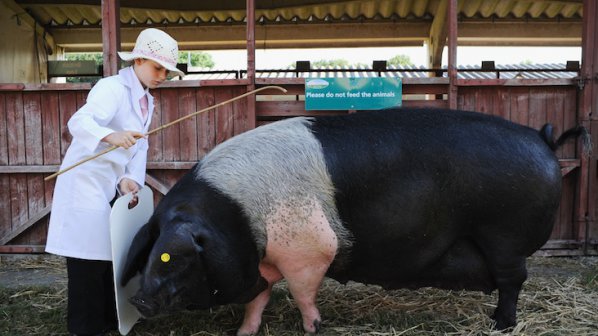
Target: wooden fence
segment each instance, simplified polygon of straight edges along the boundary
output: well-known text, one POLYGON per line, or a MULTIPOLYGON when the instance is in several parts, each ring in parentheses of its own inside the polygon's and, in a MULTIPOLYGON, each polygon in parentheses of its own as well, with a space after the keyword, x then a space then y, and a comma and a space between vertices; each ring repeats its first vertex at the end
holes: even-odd
MULTIPOLYGON (((41 253, 44 247, 54 181, 44 182, 44 177, 57 170, 71 137, 65 125, 70 116, 84 103, 90 86, 83 84, 32 86, 0 86, 0 197, 0 253, 41 253)), ((177 179, 217 144, 256 125, 291 116, 348 113, 352 111, 305 111, 302 96, 304 92, 302 78, 277 80, 273 79, 256 79, 256 85, 281 85, 289 90, 284 96, 275 90, 262 92, 254 102, 252 97, 223 106, 160 132, 150 138, 147 182, 155 191, 156 201, 175 183, 177 179)), ((458 108, 496 115, 537 129, 547 122, 554 123, 557 134, 577 124, 577 87, 570 81, 556 81, 550 85, 537 85, 522 80, 484 85, 461 85, 458 89, 458 108)), ((582 180, 582 164, 576 143, 570 142, 557 151, 564 177, 563 194, 558 218, 550 241, 545 247, 544 253, 554 255, 596 254, 595 243, 598 233, 595 222, 596 212, 596 160, 590 160, 589 169, 594 172, 587 181, 582 180)), ((202 85, 180 82, 175 85, 154 90, 156 104, 151 129, 185 115, 245 93, 248 87, 244 85, 202 85)), ((424 106, 447 107, 448 80, 441 78, 423 78, 403 81, 404 106, 424 106)), ((597 131, 598 124, 587 125, 597 131)))

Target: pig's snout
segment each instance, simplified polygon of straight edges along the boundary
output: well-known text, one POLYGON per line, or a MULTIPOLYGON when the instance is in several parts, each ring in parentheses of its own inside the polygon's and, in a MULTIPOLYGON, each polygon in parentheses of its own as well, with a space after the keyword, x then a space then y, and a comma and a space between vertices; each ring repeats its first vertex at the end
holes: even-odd
POLYGON ((136 307, 136 308, 144 317, 149 318, 154 316, 158 314, 158 306, 152 299, 140 297, 138 294, 129 299, 130 303, 136 307))

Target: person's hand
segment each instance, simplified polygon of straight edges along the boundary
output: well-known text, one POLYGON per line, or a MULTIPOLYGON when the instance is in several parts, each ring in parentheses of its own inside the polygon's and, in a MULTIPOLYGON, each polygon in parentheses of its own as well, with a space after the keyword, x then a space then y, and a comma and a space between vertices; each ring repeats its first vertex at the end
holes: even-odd
POLYGON ((129 203, 129 209, 130 209, 136 206, 138 202, 137 192, 139 191, 139 187, 137 183, 133 180, 128 178, 124 178, 120 181, 119 186, 119 190, 122 195, 125 195, 129 193, 133 193, 133 197, 129 203))
POLYGON ((112 145, 122 147, 126 149, 132 146, 136 143, 137 139, 145 137, 146 136, 142 133, 134 131, 118 131, 109 134, 101 140, 112 145))

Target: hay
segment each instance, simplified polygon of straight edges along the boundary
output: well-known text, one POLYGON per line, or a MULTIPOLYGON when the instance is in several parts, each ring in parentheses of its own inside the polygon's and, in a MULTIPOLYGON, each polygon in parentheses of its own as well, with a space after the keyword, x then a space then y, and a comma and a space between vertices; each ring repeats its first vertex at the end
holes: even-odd
POLYGON ((65 271, 65 264, 66 266, 65 258, 52 255, 23 255, 21 256, 4 256, 0 257, 0 269, 44 269, 66 274, 65 271))
MULTIPOLYGON (((549 336, 564 335, 587 336, 598 334, 598 257, 574 258, 544 258, 536 257, 530 259, 530 278, 524 285, 518 305, 518 324, 509 334, 492 330, 493 321, 488 317, 496 307, 497 293, 488 296, 478 292, 440 290, 432 288, 386 291, 379 287, 353 283, 342 285, 332 280, 325 280, 318 297, 318 304, 323 320, 320 335, 361 335, 384 336, 409 335, 538 335, 549 336)), ((0 296, 0 335, 13 335, 20 334, 43 335, 65 333, 64 319, 66 306, 66 294, 65 283, 53 286, 4 289, 0 296)), ((234 334, 243 319, 243 307, 239 305, 229 305, 205 311, 187 312, 140 322, 129 335, 151 336, 164 335, 183 335, 206 336, 234 334)), ((283 282, 275 286, 271 302, 264 312, 260 335, 271 336, 302 335, 300 314, 283 282)), ((35 267, 53 272, 64 266, 60 260, 27 262, 22 267, 35 267)))

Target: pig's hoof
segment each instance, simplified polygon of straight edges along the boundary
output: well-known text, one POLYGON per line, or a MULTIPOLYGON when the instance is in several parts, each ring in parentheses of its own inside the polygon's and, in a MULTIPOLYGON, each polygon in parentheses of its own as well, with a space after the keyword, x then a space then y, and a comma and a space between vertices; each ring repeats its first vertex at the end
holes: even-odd
POLYGON ((239 329, 236 334, 236 336, 253 336, 258 334, 259 328, 256 331, 244 330, 239 329))
POLYGON ((252 333, 240 332, 240 331, 236 333, 236 336, 253 336, 257 334, 257 331, 256 333, 252 333))
POLYGON ((492 316, 490 317, 496 321, 496 323, 494 329, 499 331, 506 332, 504 333, 511 331, 516 325, 516 321, 515 317, 502 314, 497 309, 492 316))
POLYGON ((309 336, 313 335, 318 334, 321 328, 321 321, 316 319, 317 320, 314 320, 312 324, 313 328, 313 331, 306 331, 304 335, 309 335, 309 336))
POLYGON ((320 331, 321 325, 321 321, 319 320, 314 320, 313 324, 315 331, 315 333, 318 333, 320 331))

